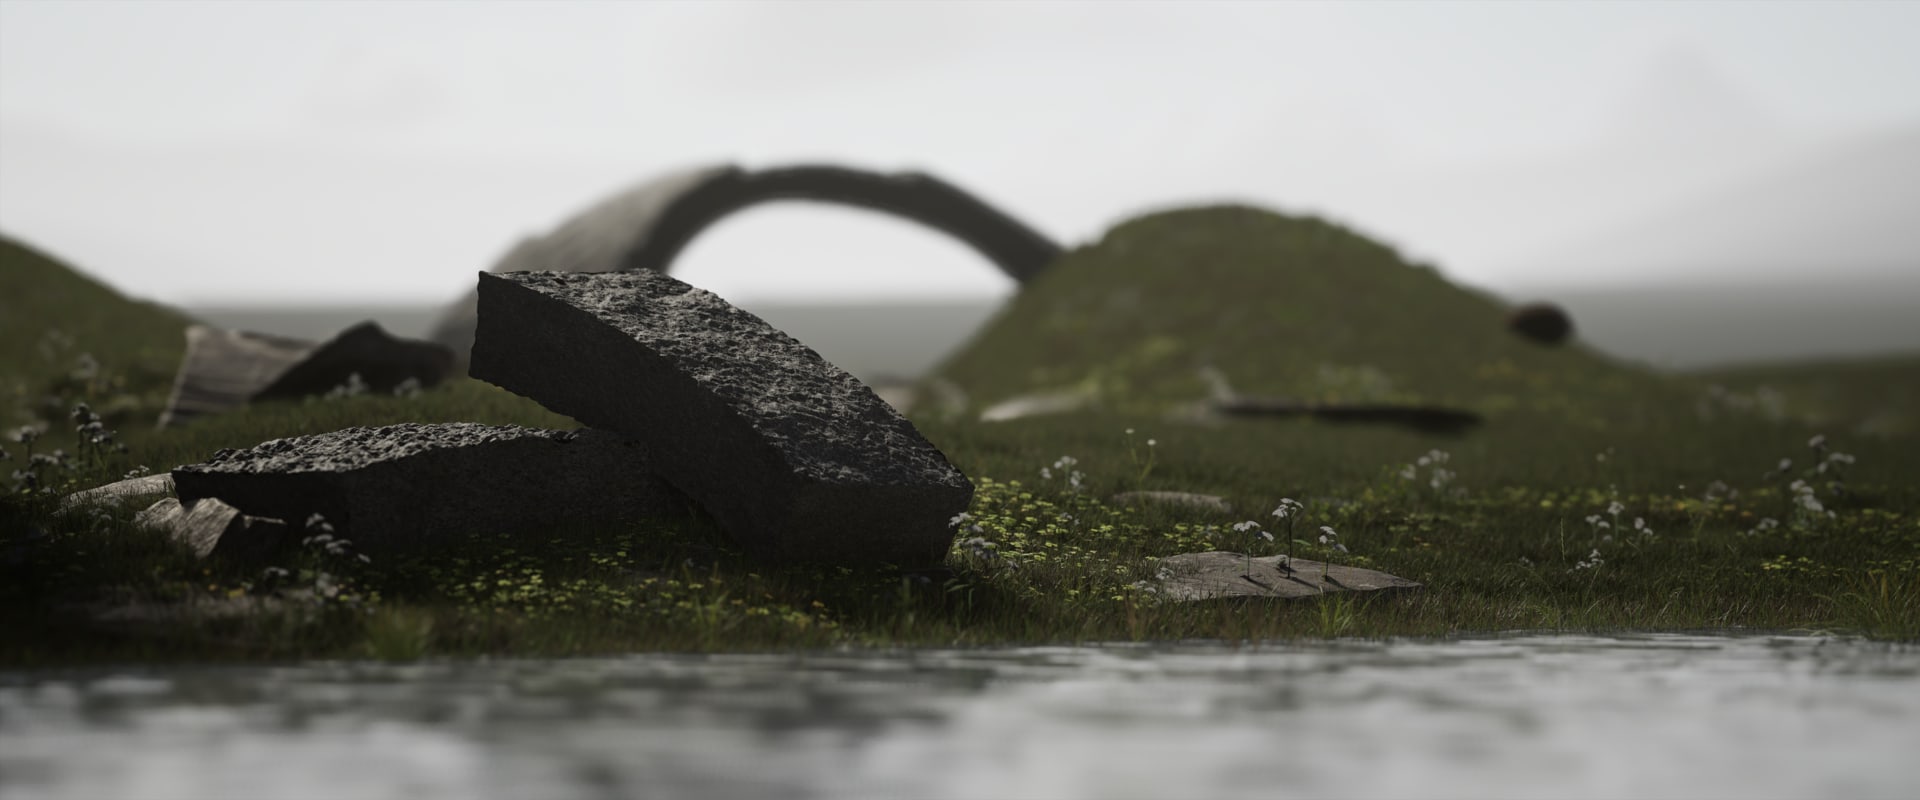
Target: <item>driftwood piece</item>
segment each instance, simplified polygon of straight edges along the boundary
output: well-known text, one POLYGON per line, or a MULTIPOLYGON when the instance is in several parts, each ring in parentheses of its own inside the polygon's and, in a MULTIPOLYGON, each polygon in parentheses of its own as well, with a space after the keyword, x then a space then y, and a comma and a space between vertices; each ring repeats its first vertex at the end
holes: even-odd
POLYGON ((1377 404, 1332 404, 1305 402, 1284 398, 1247 396, 1236 396, 1212 401, 1214 409, 1221 414, 1245 417, 1271 417, 1304 416, 1335 423, 1368 423, 1401 425, 1428 432, 1459 433, 1481 424, 1483 418, 1475 412, 1436 406, 1377 404))
POLYGON ((124 480, 72 493, 62 498, 59 504, 60 509, 65 510, 88 504, 115 502, 126 499, 150 495, 171 494, 175 491, 171 473, 159 473, 124 480))
POLYGON ((1213 551, 1175 555, 1160 560, 1162 578, 1154 588, 1164 598, 1179 602, 1187 602, 1245 598, 1265 598, 1282 599, 1313 597, 1342 592, 1371 592, 1418 589, 1422 584, 1374 570, 1298 559, 1285 566, 1286 556, 1270 556, 1248 559, 1244 554, 1213 551))

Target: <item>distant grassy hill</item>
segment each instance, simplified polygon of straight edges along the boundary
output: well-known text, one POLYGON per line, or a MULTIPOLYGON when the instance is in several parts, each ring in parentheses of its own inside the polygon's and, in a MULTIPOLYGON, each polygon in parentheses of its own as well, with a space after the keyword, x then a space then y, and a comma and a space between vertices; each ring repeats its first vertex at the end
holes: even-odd
POLYGON ((1532 412, 1591 427, 1667 414, 1685 390, 1667 378, 1617 362, 1583 346, 1544 347, 1519 338, 1504 328, 1504 305, 1491 297, 1456 286, 1432 269, 1410 264, 1392 249, 1334 223, 1238 206, 1158 212, 1118 225, 1097 243, 1074 250, 1032 283, 936 374, 960 384, 979 406, 1035 391, 1080 390, 1094 394, 1107 409, 1136 413, 1161 411, 1207 396, 1198 368, 1210 365, 1223 372, 1237 392, 1324 401, 1425 403, 1459 407, 1495 417, 1514 412, 1532 412))
POLYGON ((52 256, 0 234, 0 391, 7 402, 0 404, 0 422, 18 426, 41 395, 50 393, 86 397, 116 422, 140 415, 158 416, 184 351, 184 328, 193 321, 186 315, 158 304, 130 299, 52 256), (88 377, 83 355, 104 368, 88 377))
POLYGON ((184 328, 197 320, 165 306, 129 298, 57 259, 13 239, 0 236, 0 426, 36 425, 58 434, 54 446, 73 446, 64 429, 72 403, 87 401, 139 456, 129 461, 161 468, 198 461, 220 447, 243 447, 276 437, 329 431, 355 424, 377 425, 408 421, 435 422, 462 420, 568 428, 576 424, 503 390, 471 380, 454 380, 416 400, 372 396, 328 404, 270 403, 199 422, 181 431, 156 432, 153 428, 168 397, 185 350, 184 328))

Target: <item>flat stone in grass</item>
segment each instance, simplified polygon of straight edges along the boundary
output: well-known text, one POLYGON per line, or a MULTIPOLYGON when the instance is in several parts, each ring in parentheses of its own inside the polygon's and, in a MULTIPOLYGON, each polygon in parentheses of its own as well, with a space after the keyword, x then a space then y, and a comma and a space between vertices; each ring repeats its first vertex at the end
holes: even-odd
POLYGON ((1421 588, 1421 584, 1374 570, 1296 559, 1289 570, 1282 567, 1284 555, 1251 558, 1251 572, 1245 554, 1214 551, 1210 552, 1181 554, 1161 559, 1160 566, 1166 576, 1154 587, 1161 596, 1170 600, 1185 602, 1243 598, 1271 598, 1282 599, 1319 596, 1342 592, 1360 593, 1421 588), (1323 565, 1327 571, 1323 582, 1323 565))
POLYGON ((223 559, 261 560, 287 544, 292 536, 292 530, 281 520, 247 515, 216 498, 204 498, 185 506, 176 498, 170 497, 159 501, 136 515, 135 524, 160 529, 173 539, 189 547, 199 559, 217 555, 223 559))
POLYGON ((832 563, 889 563, 910 568, 940 564, 953 539, 947 521, 968 506, 973 485, 905 419, 858 380, 799 342, 718 297, 655 271, 609 273, 525 272, 479 275, 479 321, 469 372, 594 427, 620 432, 646 443, 656 472, 701 504, 749 553, 762 558, 832 563))
POLYGON ((409 423, 376 428, 354 427, 317 435, 274 440, 242 450, 222 450, 205 463, 180 467, 172 472, 178 497, 185 504, 216 497, 246 514, 279 519, 300 527, 316 512, 359 549, 367 552, 437 546, 478 534, 560 528, 576 524, 622 524, 684 509, 684 501, 649 471, 651 460, 638 443, 602 430, 557 431, 466 423, 432 424, 409 423))

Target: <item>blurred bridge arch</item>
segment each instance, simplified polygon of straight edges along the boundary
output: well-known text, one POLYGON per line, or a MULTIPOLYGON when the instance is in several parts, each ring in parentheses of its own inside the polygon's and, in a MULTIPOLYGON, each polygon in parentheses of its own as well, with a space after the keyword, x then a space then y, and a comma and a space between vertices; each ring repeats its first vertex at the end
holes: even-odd
MULTIPOLYGON (((1020 284, 1041 273, 1063 250, 1044 235, 953 185, 920 172, 882 173, 838 166, 802 165, 752 171, 725 164, 685 170, 650 179, 585 209, 547 234, 522 240, 490 267, 489 271, 554 270, 594 272, 641 269, 670 272, 676 257, 704 230, 737 211, 771 201, 800 200, 853 206, 912 221, 943 232, 969 246, 1020 284)), ((454 349, 463 372, 477 320, 477 296, 471 291, 446 311, 429 338, 454 349)))

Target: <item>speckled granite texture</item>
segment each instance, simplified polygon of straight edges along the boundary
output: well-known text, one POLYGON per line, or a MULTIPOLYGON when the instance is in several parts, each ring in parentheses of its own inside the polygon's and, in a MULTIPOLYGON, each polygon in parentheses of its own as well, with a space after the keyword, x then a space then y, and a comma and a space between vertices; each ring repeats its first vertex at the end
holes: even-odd
POLYGON ((221 450, 205 463, 179 467, 172 472, 176 492, 183 504, 214 496, 248 515, 281 519, 298 530, 316 512, 364 552, 425 547, 440 541, 482 533, 563 527, 569 524, 622 524, 684 509, 684 499, 654 475, 645 448, 628 438, 600 430, 557 431, 466 423, 434 424, 409 423, 375 428, 353 427, 324 434, 273 440, 242 450, 221 450))
POLYGON ((479 275, 479 324, 469 372, 587 424, 631 437, 645 444, 657 473, 703 506, 749 551, 762 557, 840 563, 887 563, 912 567, 938 565, 952 542, 948 519, 968 507, 973 485, 907 421, 863 384, 792 338, 714 295, 659 273, 643 271, 607 273, 525 272, 479 275))

